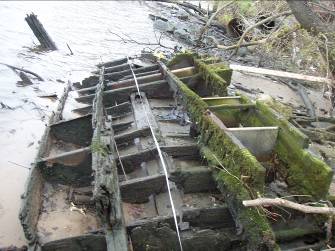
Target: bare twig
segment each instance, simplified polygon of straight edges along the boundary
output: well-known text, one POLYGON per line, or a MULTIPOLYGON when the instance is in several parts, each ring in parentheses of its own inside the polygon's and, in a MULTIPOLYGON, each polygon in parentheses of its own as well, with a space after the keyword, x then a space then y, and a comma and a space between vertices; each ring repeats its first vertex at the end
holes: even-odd
POLYGON ((205 25, 201 30, 199 35, 197 44, 199 45, 199 43, 200 43, 202 39, 204 34, 211 24, 213 19, 219 14, 220 14, 222 10, 226 8, 233 3, 234 3, 234 1, 230 1, 224 5, 220 8, 214 13, 211 16, 207 21, 205 25))
POLYGON ((247 207, 264 206, 280 206, 294 209, 302 212, 308 214, 314 213, 315 214, 323 214, 335 216, 335 208, 326 206, 324 207, 318 207, 305 205, 294 202, 280 198, 256 198, 258 199, 250 200, 245 200, 243 201, 243 205, 247 207))
POLYGON ((14 162, 10 161, 8 161, 8 162, 17 166, 23 167, 24 168, 29 170, 32 169, 28 167, 14 162))
POLYGON ((122 34, 126 37, 123 37, 120 35, 114 32, 110 31, 110 33, 116 36, 124 43, 132 43, 140 45, 154 46, 158 46, 167 49, 174 50, 174 48, 164 45, 161 43, 161 39, 163 34, 162 33, 158 39, 157 38, 155 34, 156 39, 156 43, 147 42, 143 42, 137 41, 132 38, 128 35, 126 34, 122 34))
POLYGON ((290 11, 287 11, 273 15, 258 22, 253 25, 250 26, 244 31, 236 45, 235 50, 233 54, 236 54, 238 50, 241 46, 243 41, 244 41, 245 36, 253 29, 272 20, 282 16, 287 16, 292 14, 292 12, 290 11))

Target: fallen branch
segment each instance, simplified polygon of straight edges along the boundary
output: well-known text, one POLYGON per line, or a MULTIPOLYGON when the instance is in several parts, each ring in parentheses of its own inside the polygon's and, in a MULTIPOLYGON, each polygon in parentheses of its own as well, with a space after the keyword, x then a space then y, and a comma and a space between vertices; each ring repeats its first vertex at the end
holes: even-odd
POLYGON ((328 83, 330 84, 334 81, 331 79, 320 77, 305 75, 294 73, 268 69, 253 67, 231 64, 230 67, 233 70, 241 71, 246 72, 252 73, 259 74, 274 76, 291 79, 295 79, 300 80, 315 82, 324 83, 328 83))
POLYGON ((206 11, 200 7, 197 6, 193 4, 189 3, 185 1, 181 2, 180 1, 166 0, 153 0, 156 2, 164 2, 169 3, 176 4, 185 8, 191 9, 196 12, 197 12, 201 15, 204 16, 206 13, 206 11))
POLYGON ((267 42, 269 38, 269 37, 260 40, 249 42, 244 43, 241 45, 236 45, 238 44, 227 46, 223 45, 218 42, 214 37, 210 36, 207 37, 211 39, 212 39, 214 43, 215 43, 217 48, 225 50, 230 50, 243 47, 247 47, 257 45, 263 44, 267 42))
POLYGON ((234 1, 230 1, 220 8, 214 13, 211 16, 207 21, 205 25, 201 30, 198 38, 197 44, 199 45, 199 44, 203 38, 203 36, 204 34, 211 24, 214 18, 219 14, 220 14, 223 9, 227 7, 233 3, 234 3, 234 1))
POLYGON ((245 36, 253 29, 259 26, 269 22, 279 17, 283 16, 287 16, 292 14, 292 11, 284 11, 286 12, 279 13, 277 14, 264 19, 258 22, 253 25, 250 26, 244 31, 236 45, 236 48, 233 54, 236 54, 238 50, 241 46, 243 41, 244 41, 245 36))
POLYGON ((242 202, 244 206, 248 207, 265 206, 279 206, 289 208, 308 214, 314 213, 315 214, 335 215, 335 208, 326 206, 324 207, 316 207, 312 206, 304 205, 287 200, 279 198, 257 198, 259 199, 249 200, 245 200, 242 202))
POLYGON ((42 77, 41 77, 37 74, 31 71, 23 69, 24 68, 19 68, 8 64, 2 63, 0 63, 1 64, 6 66, 15 71, 15 70, 27 73, 32 75, 36 77, 38 80, 43 81, 44 81, 42 77))

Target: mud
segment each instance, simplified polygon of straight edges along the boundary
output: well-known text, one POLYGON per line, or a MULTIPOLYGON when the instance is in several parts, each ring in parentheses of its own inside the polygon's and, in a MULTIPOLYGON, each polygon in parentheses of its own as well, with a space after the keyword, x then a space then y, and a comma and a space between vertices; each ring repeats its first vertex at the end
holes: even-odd
POLYGON ((95 215, 94 209, 88 209, 84 206, 74 206, 68 199, 68 194, 71 187, 58 185, 58 186, 46 183, 44 190, 42 212, 37 225, 37 229, 40 240, 44 243, 65 238, 77 236, 99 229, 101 227, 95 215), (81 208, 83 211, 79 212, 81 208))

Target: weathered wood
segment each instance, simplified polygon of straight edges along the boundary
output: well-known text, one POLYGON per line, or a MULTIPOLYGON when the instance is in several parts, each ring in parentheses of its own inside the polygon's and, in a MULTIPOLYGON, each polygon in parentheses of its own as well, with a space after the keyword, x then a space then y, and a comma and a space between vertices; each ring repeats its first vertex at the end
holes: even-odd
POLYGON ((37 164, 38 167, 46 180, 51 183, 62 184, 67 185, 78 186, 89 185, 92 180, 92 174, 91 163, 92 165, 91 151, 90 147, 80 149, 63 153, 58 155, 45 158, 41 159, 37 164))
MULTIPOLYGON (((137 78, 143 77, 145 76, 152 75, 160 73, 160 71, 158 70, 154 70, 154 71, 139 73, 136 74, 135 72, 135 74, 137 78)), ((125 80, 134 78, 133 77, 132 73, 131 75, 126 76, 120 79, 121 80, 125 80)))
POLYGON ((93 134, 93 130, 91 122, 92 116, 91 114, 66 121, 62 121, 55 123, 50 126, 50 133, 55 139, 74 144, 81 146, 86 146, 90 145, 90 142, 93 134))
POLYGON ((290 208, 300 211, 307 214, 318 214, 335 215, 335 208, 330 207, 326 206, 322 207, 310 206, 301 204, 287 200, 280 198, 257 198, 259 199, 249 200, 245 200, 243 201, 243 205, 247 207, 262 206, 278 206, 290 208))
POLYGON ((151 131, 149 127, 145 127, 141 129, 133 130, 133 131, 121 134, 115 136, 114 139, 116 143, 117 144, 121 144, 125 142, 128 142, 135 139, 136 138, 143 137, 147 136, 151 134, 151 131))
POLYGON ((153 194, 158 194, 166 191, 166 187, 165 176, 164 174, 158 174, 150 176, 143 177, 120 182, 120 186, 122 201, 130 203, 146 203, 149 199, 148 197, 153 194))
POLYGON ((57 50, 57 48, 55 44, 50 37, 39 20, 38 20, 36 15, 32 13, 33 14, 27 15, 25 19, 28 24, 32 30, 36 37, 39 41, 41 45, 44 49, 55 50, 57 50))
POLYGON ((271 156, 276 145, 277 141, 278 132, 279 128, 277 127, 245 127, 239 128, 228 128, 226 129, 234 135, 250 152, 258 158, 259 157, 261 158, 267 156, 271 156), (261 140, 262 144, 259 144, 261 140))
POLYGON ((166 153, 170 156, 177 157, 186 157, 184 156, 197 158, 200 156, 199 153, 199 148, 197 144, 195 142, 194 144, 186 145, 165 146, 160 146, 161 150, 162 151, 166 153))
POLYGON ((67 99, 69 93, 71 89, 71 82, 69 81, 67 86, 64 90, 63 94, 60 100, 59 101, 56 111, 54 112, 52 117, 50 117, 49 124, 52 124, 57 122, 63 119, 62 115, 64 107, 65 107, 65 103, 67 99))
POLYGON ((114 145, 112 141, 113 132, 111 123, 106 120, 103 110, 103 90, 104 86, 103 77, 101 77, 96 96, 93 103, 93 110, 94 122, 92 119, 92 127, 95 128, 92 140, 92 162, 92 169, 94 172, 94 182, 93 197, 98 215, 102 223, 107 230, 106 233, 107 247, 109 251, 124 251, 128 250, 128 242, 124 222, 121 201, 118 177, 116 163, 114 157, 115 153, 114 149, 114 145))
POLYGON ((135 120, 135 122, 137 129, 141 129, 149 126, 147 119, 149 119, 149 123, 151 124, 152 128, 154 131, 158 129, 158 126, 154 116, 152 112, 147 98, 144 92, 140 92, 140 94, 137 93, 139 92, 135 92, 130 95, 130 97, 133 111, 135 120))
POLYGON ((106 110, 107 114, 113 116, 111 117, 116 117, 126 113, 128 113, 132 112, 131 103, 129 102, 125 102, 118 104, 111 107, 106 108, 106 110))
MULTIPOLYGON (((120 88, 131 86, 135 85, 135 80, 133 79, 129 79, 127 80, 120 80, 122 81, 108 83, 106 86, 105 91, 120 88)), ((139 85, 151 82, 162 80, 162 76, 161 73, 156 73, 158 74, 149 75, 137 78, 137 81, 139 85)), ((85 95, 95 93, 96 87, 97 86, 91 86, 93 87, 83 88, 77 91, 79 95, 85 95)))
MULTIPOLYGON (((165 80, 161 80, 163 81, 160 81, 144 84, 141 85, 141 91, 145 92, 148 98, 166 98, 171 97, 172 94, 170 90, 169 86, 165 80)), ((107 106, 111 106, 115 104, 115 102, 120 103, 125 102, 129 100, 129 93, 131 93, 137 91, 136 87, 134 86, 129 86, 131 87, 127 87, 114 90, 105 91, 104 94, 104 105, 107 106)), ((90 104, 92 101, 94 97, 95 96, 91 94, 89 95, 76 98, 76 101, 83 103, 90 104)))
POLYGON ((15 72, 17 72, 15 71, 24 72, 30 74, 34 76, 40 81, 44 81, 44 79, 42 77, 35 73, 31 71, 21 68, 7 64, 4 63, 0 63, 1 64, 6 66, 11 69, 15 72))
POLYGON ((120 156, 118 165, 119 169, 119 173, 122 174, 121 166, 120 165, 120 160, 123 164, 123 166, 126 173, 129 173, 134 171, 135 169, 140 168, 141 163, 147 161, 153 160, 157 155, 157 150, 156 148, 152 148, 152 149, 143 150, 143 151, 131 154, 120 156))
POLYGON ((334 82, 331 79, 320 77, 311 76, 293 73, 275 70, 253 67, 244 66, 240 65, 230 64, 230 68, 233 70, 246 72, 258 74, 275 76, 284 78, 301 80, 315 82, 331 84, 334 82))
POLYGON ((235 224, 227 206, 225 205, 223 206, 219 206, 211 208, 188 208, 182 209, 182 214, 183 218, 182 218, 184 222, 189 222, 191 226, 195 227, 199 227, 222 228, 234 228, 235 224))
POLYGON ((122 58, 110 61, 103 63, 101 63, 97 64, 97 67, 101 68, 103 66, 106 68, 111 67, 122 64, 126 63, 129 60, 126 57, 124 58, 122 58))
POLYGON ((169 179, 175 183, 179 189, 182 189, 184 193, 188 193, 207 192, 216 190, 216 184, 213 178, 212 174, 212 170, 207 167, 201 166, 197 167, 182 168, 175 170, 170 173, 169 179))
POLYGON ((128 128, 133 124, 131 123, 135 123, 132 121, 130 121, 128 122, 114 123, 112 126, 114 132, 117 132, 122 131, 128 128))
POLYGON ((86 235, 72 237, 49 242, 43 245, 42 246, 41 250, 44 251, 55 251, 68 250, 75 251, 90 250, 103 251, 107 251, 107 249, 106 240, 104 235, 100 235, 88 234, 86 235))
POLYGON ((244 109, 255 108, 255 104, 223 104, 221 105, 217 105, 209 106, 209 109, 212 110, 230 109, 244 109))
MULTIPOLYGON (((109 73, 123 71, 129 69, 129 65, 126 61, 125 63, 112 66, 111 66, 106 67, 105 65, 105 69, 104 74, 109 73)), ((96 71, 96 72, 93 73, 100 73, 96 71)))
MULTIPOLYGON (((113 117, 118 117, 128 113, 132 112, 131 105, 131 103, 129 102, 124 102, 110 107, 106 107, 105 109, 107 114, 112 116, 113 117)), ((92 112, 92 106, 90 105, 91 106, 87 106, 71 110, 74 112, 79 113, 83 115, 86 115, 92 112)))

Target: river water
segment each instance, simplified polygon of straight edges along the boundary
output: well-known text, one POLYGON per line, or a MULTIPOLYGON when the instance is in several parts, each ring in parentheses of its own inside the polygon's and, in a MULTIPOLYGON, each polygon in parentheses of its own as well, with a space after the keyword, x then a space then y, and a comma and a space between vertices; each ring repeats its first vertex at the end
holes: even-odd
MULTIPOLYGON (((143 45, 129 43, 125 44, 119 42, 110 32, 124 33, 141 42, 156 41, 152 23, 148 16, 154 3, 149 4, 134 1, 68 2, 47 2, 0 2, 0 63, 4 63, 25 68, 37 73, 44 78, 44 82, 35 81, 33 85, 19 88, 16 84, 19 78, 15 73, 6 66, 0 65, 0 188, 0 247, 8 246, 13 244, 19 246, 25 244, 25 239, 18 218, 20 199, 31 164, 34 160, 38 147, 38 142, 43 132, 50 113, 57 105, 57 101, 38 97, 43 94, 56 93, 60 95, 67 81, 81 79, 94 69, 94 65, 100 62, 138 53, 143 49, 143 45), (32 12, 36 14, 58 47, 58 51, 41 53, 34 50, 38 42, 24 19, 25 15, 32 12), (66 43, 70 45, 74 55, 70 55, 66 43)), ((173 41, 167 40, 163 42, 173 46, 173 41)))

